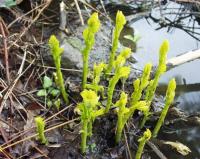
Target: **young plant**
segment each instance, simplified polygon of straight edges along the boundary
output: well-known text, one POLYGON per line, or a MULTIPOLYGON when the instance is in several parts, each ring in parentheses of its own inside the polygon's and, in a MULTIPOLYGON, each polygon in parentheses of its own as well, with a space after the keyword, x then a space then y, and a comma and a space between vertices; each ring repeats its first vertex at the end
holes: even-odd
MULTIPOLYGON (((162 44, 159 51, 159 64, 157 69, 155 75, 154 79, 150 81, 149 86, 147 88, 145 98, 145 99, 148 104, 149 108, 150 111, 150 106, 152 101, 154 97, 155 92, 157 87, 160 76, 166 71, 166 61, 167 55, 169 48, 169 44, 168 40, 165 40, 162 44)), ((142 128, 148 119, 150 113, 148 110, 148 113, 144 114, 144 117, 141 123, 140 127, 142 128)))
POLYGON ((175 79, 173 79, 169 81, 168 87, 166 93, 165 105, 163 109, 159 119, 153 131, 153 137, 156 137, 161 127, 164 122, 164 120, 167 114, 168 110, 170 106, 174 100, 176 86, 176 82, 175 79))
POLYGON ((37 129, 38 137, 41 143, 43 144, 47 144, 48 142, 46 138, 44 133, 45 123, 43 118, 39 116, 35 118, 36 127, 37 129))
POLYGON ((58 85, 62 94, 63 98, 67 105, 69 103, 68 96, 68 95, 65 89, 64 81, 63 76, 61 70, 61 56, 63 52, 63 48, 60 48, 59 42, 56 37, 57 36, 52 35, 49 40, 49 45, 53 58, 56 68, 56 80, 57 78, 56 82, 58 85))
POLYGON ((98 14, 97 13, 93 13, 89 19, 87 23, 88 25, 88 26, 83 32, 83 36, 85 43, 85 47, 82 52, 83 60, 83 71, 82 88, 85 89, 86 87, 87 82, 88 68, 88 62, 89 54, 95 42, 95 35, 98 31, 100 27, 100 22, 98 18, 98 14))
POLYGON ((124 66, 122 67, 120 67, 112 78, 113 79, 110 79, 108 88, 107 93, 107 102, 106 106, 105 113, 108 113, 110 109, 112 102, 113 95, 114 89, 117 83, 121 78, 126 78, 124 79, 128 78, 128 76, 130 73, 130 67, 124 66))
POLYGON ((142 137, 138 140, 139 142, 139 146, 136 153, 135 159, 141 159, 142 154, 144 147, 146 143, 151 137, 151 132, 148 128, 144 133, 142 137))
POLYGON ((119 38, 121 32, 123 28, 126 23, 126 21, 125 17, 121 11, 118 11, 116 17, 116 23, 115 28, 113 34, 112 49, 111 49, 109 61, 108 66, 106 72, 108 74, 112 71, 114 63, 115 57, 116 52, 118 48, 119 38))
POLYGON ((104 93, 104 87, 100 85, 99 84, 101 75, 103 71, 106 67, 106 64, 102 63, 101 63, 97 65, 95 64, 94 63, 93 74, 93 79, 91 84, 86 84, 86 88, 89 89, 91 89, 95 91, 96 93, 101 92, 102 96, 104 96, 103 91, 104 93))
POLYGON ((125 64, 126 60, 130 55, 131 51, 129 48, 127 48, 121 52, 118 56, 116 60, 114 62, 115 73, 113 77, 110 79, 108 88, 107 93, 107 102, 106 106, 105 113, 109 113, 108 112, 110 109, 112 102, 112 100, 114 89, 117 83, 120 79, 124 79, 128 78, 128 77, 130 73, 130 67, 124 66, 123 65, 125 64))
POLYGON ((152 67, 152 65, 153 64, 149 63, 145 65, 142 76, 140 79, 136 79, 133 84, 134 86, 134 91, 131 96, 131 100, 130 105, 132 106, 134 105, 141 99, 143 90, 148 86, 149 82, 150 75, 152 67))
POLYGON ((45 103, 47 103, 47 106, 50 107, 54 105, 59 110, 58 102, 60 101, 59 97, 57 100, 56 97, 59 96, 60 92, 60 90, 59 90, 53 86, 53 82, 52 79, 47 76, 44 76, 43 81, 43 89, 41 89, 37 92, 37 96, 41 97, 45 97, 45 103))
POLYGON ((80 112, 81 118, 82 127, 81 134, 82 134, 81 139, 82 139, 81 144, 81 149, 82 153, 85 153, 86 151, 87 139, 88 135, 90 137, 92 134, 92 125, 94 120, 99 116, 104 114, 104 109, 102 106, 99 110, 98 105, 99 98, 95 92, 91 90, 86 90, 86 89, 80 93, 83 99, 83 102, 77 105, 76 111, 80 112))
POLYGON ((140 101, 136 104, 131 107, 126 107, 127 101, 127 94, 123 92, 122 91, 120 98, 116 103, 115 105, 118 109, 117 110, 117 117, 118 115, 117 126, 116 135, 115 137, 116 143, 119 143, 120 139, 121 141, 122 132, 124 128, 125 125, 135 111, 135 110, 139 110, 144 112, 148 110, 148 107, 147 107, 145 102, 144 101, 140 101))

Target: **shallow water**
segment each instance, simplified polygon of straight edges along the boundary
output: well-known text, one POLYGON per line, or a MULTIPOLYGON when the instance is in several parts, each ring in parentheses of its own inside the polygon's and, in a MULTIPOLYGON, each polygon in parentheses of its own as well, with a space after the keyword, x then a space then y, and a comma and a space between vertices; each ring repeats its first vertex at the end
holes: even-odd
MULTIPOLYGON (((164 39, 168 39, 170 43, 170 50, 168 56, 170 58, 187 52, 193 50, 200 49, 200 35, 195 34, 196 39, 191 36, 184 31, 180 29, 176 28, 172 26, 167 27, 156 30, 159 26, 159 24, 154 22, 151 18, 147 17, 146 18, 142 18, 132 23, 131 26, 141 37, 137 44, 137 50, 134 56, 135 56, 138 61, 136 65, 141 69, 144 67, 145 63, 150 62, 157 65, 158 57, 158 51, 160 45, 164 39)), ((171 78, 175 77, 178 85, 179 85, 176 92, 176 102, 179 102, 178 107, 184 110, 189 113, 195 113, 200 112, 200 89, 199 85, 200 81, 200 75, 198 70, 200 67, 200 62, 198 58, 197 60, 184 64, 173 69, 169 71, 164 75, 162 77, 160 81, 160 87, 158 93, 165 94, 166 85, 171 78)), ((163 139, 168 139, 174 141, 179 141, 185 144, 194 151, 188 156, 183 158, 193 159, 200 158, 200 128, 195 128, 185 129, 168 134, 163 133, 163 139)), ((172 2, 168 4, 167 9, 163 12, 177 12, 177 9, 172 8, 179 8, 180 5, 172 2)), ((152 12, 152 17, 160 18, 160 13, 159 8, 155 8, 152 12)), ((187 26, 191 18, 187 18, 181 22, 183 26, 187 26)), ((196 27, 195 32, 200 33, 200 26, 196 21, 194 25, 196 27)), ((165 17, 173 21, 177 15, 171 15, 165 17)), ((170 154, 172 155, 168 157, 174 157, 174 154, 170 154)))

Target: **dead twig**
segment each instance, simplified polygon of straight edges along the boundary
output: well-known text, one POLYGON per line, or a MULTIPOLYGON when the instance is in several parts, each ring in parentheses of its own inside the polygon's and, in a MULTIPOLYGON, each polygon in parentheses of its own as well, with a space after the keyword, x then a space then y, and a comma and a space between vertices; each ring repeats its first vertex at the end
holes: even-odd
POLYGON ((10 79, 9 68, 8 55, 7 40, 4 28, 7 28, 3 25, 3 23, 4 25, 3 20, 0 16, 0 28, 3 39, 4 49, 4 58, 6 69, 6 76, 8 84, 10 84, 10 79))
POLYGON ((16 44, 24 35, 36 21, 40 16, 44 10, 48 7, 52 0, 45 0, 45 1, 41 6, 43 7, 40 9, 38 9, 38 13, 34 18, 31 23, 27 26, 17 39, 9 46, 9 48, 13 46, 13 45, 17 45, 16 44))
POLYGON ((84 21, 82 16, 80 8, 77 0, 74 0, 78 13, 80 18, 81 23, 82 27, 84 25, 84 21))
POLYGON ((24 65, 26 57, 26 50, 24 56, 24 57, 21 65, 18 71, 18 74, 14 81, 12 82, 8 88, 6 93, 4 95, 1 103, 0 104, 0 115, 2 111, 4 106, 5 105, 7 100, 9 96, 12 92, 12 91, 14 88, 19 79, 30 67, 34 62, 36 60, 33 60, 31 64, 23 71, 25 72, 22 72, 24 65))
POLYGON ((130 159, 134 159, 133 158, 131 154, 130 148, 127 140, 127 136, 124 130, 124 135, 125 141, 127 148, 128 154, 130 159))
MULTIPOLYGON (((3 150, 4 150, 10 147, 12 147, 25 141, 30 140, 30 139, 38 136, 38 134, 33 134, 35 135, 29 136, 23 139, 13 143, 4 147, 0 146, 2 151, 3 150)), ((65 122, 52 127, 47 129, 44 131, 45 133, 58 128, 63 126, 67 124, 69 124, 77 120, 79 120, 79 118, 75 118, 75 119, 68 121, 65 122)))
POLYGON ((149 141, 147 141, 147 145, 150 147, 151 147, 152 150, 156 153, 159 158, 160 156, 160 159, 167 159, 167 157, 160 151, 156 145, 149 141))

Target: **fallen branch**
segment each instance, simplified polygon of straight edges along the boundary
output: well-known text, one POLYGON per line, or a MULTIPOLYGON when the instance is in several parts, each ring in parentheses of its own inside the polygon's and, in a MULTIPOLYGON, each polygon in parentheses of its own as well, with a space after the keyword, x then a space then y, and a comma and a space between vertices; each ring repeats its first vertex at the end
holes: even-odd
POLYGON ((180 55, 176 57, 170 58, 172 59, 167 60, 167 70, 171 70, 173 68, 188 62, 190 62, 199 58, 200 58, 200 48, 199 50, 191 51, 184 54, 180 55))

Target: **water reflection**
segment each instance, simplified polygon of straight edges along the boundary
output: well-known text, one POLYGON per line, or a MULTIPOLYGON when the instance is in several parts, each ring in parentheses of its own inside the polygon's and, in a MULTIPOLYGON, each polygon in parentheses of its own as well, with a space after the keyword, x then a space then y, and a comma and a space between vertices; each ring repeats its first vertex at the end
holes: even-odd
MULTIPOLYGON (((159 46, 164 39, 168 39, 170 43, 170 51, 167 58, 171 58, 180 54, 193 50, 200 49, 200 43, 199 41, 200 37, 200 27, 194 16, 187 13, 188 10, 183 8, 180 4, 170 3, 165 6, 163 11, 162 16, 164 16, 165 21, 162 19, 159 7, 154 9, 151 13, 149 17, 143 18, 130 25, 140 33, 142 38, 138 43, 138 49, 135 56, 138 61, 137 65, 142 69, 146 63, 150 61, 155 64, 158 60, 158 52, 159 46), (178 11, 184 11, 187 15, 182 14, 178 11), (193 25, 193 28, 190 26, 193 25)), ((171 78, 175 77, 177 82, 176 98, 176 102, 179 102, 178 107, 189 113, 196 114, 194 113, 200 112, 200 75, 198 69, 200 66, 200 61, 196 60, 177 67, 169 71, 164 75, 162 77, 160 81, 160 85, 158 89, 158 93, 165 94, 168 82, 171 78)), ((167 132, 167 130, 163 132, 160 137, 165 140, 178 141, 183 143, 190 147, 193 152, 188 156, 184 157, 180 155, 173 153, 166 152, 169 158, 190 159, 196 159, 200 157, 200 127, 190 128, 186 127, 181 129, 182 128, 173 127, 173 130, 167 132)))

